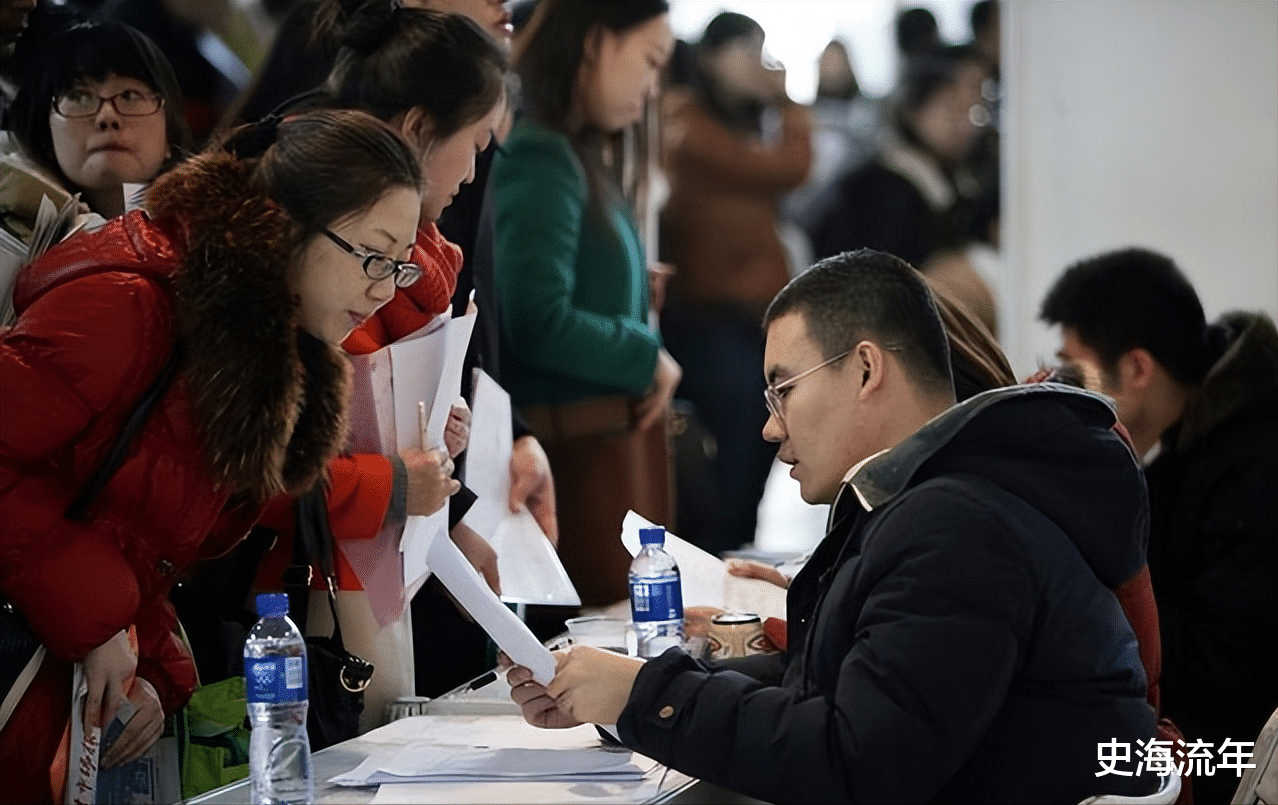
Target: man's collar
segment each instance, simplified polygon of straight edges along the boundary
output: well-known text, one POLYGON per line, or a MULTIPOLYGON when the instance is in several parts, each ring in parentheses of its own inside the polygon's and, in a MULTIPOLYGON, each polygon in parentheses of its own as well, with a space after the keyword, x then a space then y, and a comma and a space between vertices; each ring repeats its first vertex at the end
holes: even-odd
POLYGON ((1047 382, 1004 387, 980 393, 942 412, 894 447, 876 453, 859 462, 845 474, 843 484, 853 490, 861 506, 868 512, 887 503, 905 489, 919 467, 948 443, 979 414, 999 403, 1033 394, 1054 393, 1077 394, 1100 400, 1113 410, 1113 403, 1108 398, 1070 386, 1047 382))

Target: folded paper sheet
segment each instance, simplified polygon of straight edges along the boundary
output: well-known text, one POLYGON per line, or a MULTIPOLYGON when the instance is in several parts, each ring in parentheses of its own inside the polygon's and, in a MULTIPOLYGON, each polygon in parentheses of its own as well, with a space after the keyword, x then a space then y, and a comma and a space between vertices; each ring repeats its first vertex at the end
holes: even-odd
POLYGON ((490 542, 497 553, 503 600, 512 603, 579 606, 581 601, 554 548, 536 521, 526 509, 511 513, 508 504, 511 486, 510 466, 512 451, 511 405, 509 395, 487 374, 477 370, 473 397, 471 437, 466 460, 466 484, 478 497, 463 521, 490 542))
MULTIPOLYGON (((786 590, 763 580, 740 578, 728 574, 723 561, 700 548, 667 531, 665 548, 674 558, 680 569, 684 607, 709 606, 727 610, 755 613, 765 619, 769 617, 786 618, 786 590)), ((654 525, 631 510, 623 521, 621 540, 633 556, 640 550, 639 529, 654 525)))
POLYGON ((429 549, 428 560, 436 576, 469 614, 481 625, 498 646, 516 663, 532 670, 535 679, 544 685, 550 683, 555 671, 555 661, 553 656, 521 620, 497 597, 448 537, 434 539, 429 549))
MULTIPOLYGON (((447 416, 461 382, 461 366, 476 316, 472 314, 455 318, 437 317, 421 329, 376 352, 351 358, 353 369, 349 449, 354 452, 391 456, 404 449, 442 446, 447 416), (425 407, 429 417, 423 428, 419 410, 425 407)), ((408 517, 406 524, 392 524, 382 529, 372 541, 337 541, 367 593, 375 616, 381 626, 398 620, 406 603, 429 575, 426 557, 433 538, 447 529, 447 506, 429 517, 408 517)))

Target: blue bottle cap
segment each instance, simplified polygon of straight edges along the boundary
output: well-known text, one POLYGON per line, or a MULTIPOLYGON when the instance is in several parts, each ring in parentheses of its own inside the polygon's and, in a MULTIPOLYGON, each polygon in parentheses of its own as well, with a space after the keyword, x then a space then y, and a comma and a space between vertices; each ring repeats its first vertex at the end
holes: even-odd
POLYGON ((665 538, 665 531, 664 527, 658 526, 640 528, 640 542, 642 545, 653 544, 664 544, 665 538))
POLYGON ((289 603, 287 595, 282 593, 264 593, 256 595, 256 609, 259 617, 269 617, 289 614, 289 603))

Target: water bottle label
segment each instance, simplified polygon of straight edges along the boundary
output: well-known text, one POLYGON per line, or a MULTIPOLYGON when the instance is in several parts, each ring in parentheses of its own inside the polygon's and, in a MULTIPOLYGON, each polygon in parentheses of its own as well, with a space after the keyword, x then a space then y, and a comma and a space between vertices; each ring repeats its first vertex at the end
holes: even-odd
POLYGON ((631 604, 633 620, 637 622, 663 621, 683 618, 683 610, 680 579, 675 578, 658 581, 647 581, 637 580, 631 583, 631 604))
POLYGON ((288 656, 283 657, 245 658, 245 672, 247 701, 251 703, 291 703, 307 700, 307 677, 304 656, 288 656))

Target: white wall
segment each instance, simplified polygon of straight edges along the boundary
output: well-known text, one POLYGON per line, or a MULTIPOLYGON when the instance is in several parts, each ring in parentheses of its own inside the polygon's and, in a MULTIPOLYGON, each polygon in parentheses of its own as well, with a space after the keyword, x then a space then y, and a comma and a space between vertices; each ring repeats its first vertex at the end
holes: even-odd
POLYGON ((1003 22, 1006 101, 1004 118, 1003 213, 1004 262, 999 289, 1003 343, 1019 375, 1033 369, 1037 360, 1053 360, 1058 336, 1036 320, 1038 305, 1050 284, 1072 260, 1128 244, 1146 246, 1173 256, 1197 288, 1209 319, 1231 308, 1259 309, 1278 319, 1278 1, 1068 0, 1015 0, 1004 4, 1003 22))

